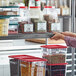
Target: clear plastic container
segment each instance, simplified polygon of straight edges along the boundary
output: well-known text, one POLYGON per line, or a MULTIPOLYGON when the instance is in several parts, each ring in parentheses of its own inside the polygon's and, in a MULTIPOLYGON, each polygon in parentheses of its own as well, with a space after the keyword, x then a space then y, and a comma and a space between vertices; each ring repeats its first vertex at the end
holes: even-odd
POLYGON ((32 58, 30 59, 21 59, 20 65, 21 67, 21 76, 45 76, 46 68, 46 62, 47 60, 46 59, 38 58, 32 58))
POLYGON ((30 18, 39 18, 39 16, 41 12, 41 11, 39 6, 34 6, 30 7, 30 18))
POLYGON ((8 34, 18 34, 18 25, 9 25, 8 32, 8 34))
POLYGON ((46 76, 66 76, 66 67, 67 63, 64 63, 60 64, 52 64, 54 65, 50 64, 47 64, 46 69, 46 76))
POLYGON ((47 59, 48 60, 48 64, 52 64, 65 63, 66 55, 67 50, 66 52, 67 48, 66 46, 58 45, 44 45, 46 46, 41 46, 43 50, 43 58, 47 59))
POLYGON ((34 26, 32 22, 24 21, 20 22, 19 23, 19 33, 33 33, 34 29, 33 31, 34 26))
POLYGON ((9 56, 10 60, 10 64, 11 76, 45 76, 46 66, 46 61, 48 60, 45 59, 32 56, 26 55, 12 55, 14 56, 9 56), (15 62, 15 60, 16 60, 16 61, 15 62), (13 72, 13 70, 14 70, 14 71, 13 72))
POLYGON ((9 6, 9 0, 0 0, 0 6, 9 6))
POLYGON ((9 23, 9 19, 0 19, 0 36, 8 36, 8 29, 9 23))
POLYGON ((22 17, 26 16, 27 18, 27 14, 28 10, 27 6, 21 6, 19 9, 20 16, 22 17))
POLYGON ((10 76, 21 76, 20 66, 20 62, 19 59, 25 58, 27 58, 25 59, 30 58, 34 56, 24 55, 11 55, 13 56, 9 56, 10 66, 10 76))

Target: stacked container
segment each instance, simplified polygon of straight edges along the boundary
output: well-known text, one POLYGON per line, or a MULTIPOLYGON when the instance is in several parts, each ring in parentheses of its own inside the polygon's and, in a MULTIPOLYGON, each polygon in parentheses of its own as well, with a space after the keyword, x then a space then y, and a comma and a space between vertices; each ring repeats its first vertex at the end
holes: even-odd
POLYGON ((46 63, 47 60, 45 59, 32 56, 26 55, 16 55, 14 56, 10 56, 8 57, 13 58, 11 59, 10 60, 10 64, 11 76, 45 76, 46 68, 45 69, 46 63), (11 61, 12 60, 12 64, 11 61), (13 61, 14 61, 14 62, 13 63, 13 61), (13 72, 13 70, 14 70, 14 71, 13 72))
POLYGON ((30 19, 30 16, 28 8, 26 6, 22 6, 20 7, 20 11, 19 24, 19 33, 32 33, 33 31, 33 24, 30 19))
POLYGON ((0 0, 0 6, 9 6, 9 0, 0 0))
POLYGON ((56 45, 44 45, 46 46, 41 46, 43 49, 43 58, 47 59, 48 60, 47 65, 47 76, 65 76, 66 66, 67 63, 65 63, 66 55, 66 51, 67 53, 66 49, 67 47, 66 46, 56 45))
POLYGON ((0 19, 0 36, 8 36, 8 29, 9 23, 9 19, 0 19))

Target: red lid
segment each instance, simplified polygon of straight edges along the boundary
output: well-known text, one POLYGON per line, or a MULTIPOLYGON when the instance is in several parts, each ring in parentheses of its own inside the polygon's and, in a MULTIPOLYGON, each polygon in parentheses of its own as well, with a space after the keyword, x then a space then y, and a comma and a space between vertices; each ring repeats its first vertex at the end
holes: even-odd
POLYGON ((41 1, 39 0, 34 0, 37 1, 41 1))
POLYGON ((46 6, 43 8, 54 8, 51 6, 46 6))
POLYGON ((9 56, 9 58, 20 59, 27 58, 31 58, 35 56, 25 55, 11 55, 13 56, 9 56))
POLYGON ((47 59, 46 59, 35 57, 36 58, 24 59, 19 59, 26 62, 38 62, 43 61, 47 61, 47 59))
POLYGON ((69 63, 59 63, 57 64, 46 64, 50 66, 61 65, 67 65, 69 63))
POLYGON ((20 6, 20 8, 27 8, 27 6, 20 6))
POLYGON ((39 6, 30 6, 30 8, 42 8, 39 6))
POLYGON ((67 46, 57 45, 45 45, 40 47, 43 47, 41 48, 53 49, 60 49, 67 48, 67 46))

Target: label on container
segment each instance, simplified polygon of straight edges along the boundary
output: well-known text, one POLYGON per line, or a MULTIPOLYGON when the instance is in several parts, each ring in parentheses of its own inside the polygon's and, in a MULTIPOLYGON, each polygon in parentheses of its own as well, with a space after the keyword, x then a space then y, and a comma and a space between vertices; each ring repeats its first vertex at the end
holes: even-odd
POLYGON ((19 9, 17 8, 12 8, 12 11, 19 11, 19 9))
POLYGON ((40 22, 39 24, 38 22, 37 29, 39 31, 46 31, 46 22, 40 22))
POLYGON ((31 76, 34 76, 34 68, 31 68, 31 76))
POLYGON ((3 11, 11 11, 11 8, 3 8, 3 11))
POLYGON ((37 76, 43 76, 43 67, 37 67, 37 76))
POLYGON ((20 66, 25 67, 26 67, 28 66, 24 64, 20 64, 20 66))
POLYGON ((51 25, 51 29, 52 31, 56 31, 61 32, 62 28, 61 30, 61 26, 60 23, 52 23, 51 25))
POLYGON ((33 32, 33 24, 25 24, 24 27, 24 32, 33 32))
POLYGON ((17 15, 17 12, 7 12, 7 15, 17 15))
POLYGON ((57 15, 58 13, 60 16, 60 8, 56 8, 57 15))
POLYGON ((69 15, 69 8, 63 8, 62 13, 62 15, 69 15))

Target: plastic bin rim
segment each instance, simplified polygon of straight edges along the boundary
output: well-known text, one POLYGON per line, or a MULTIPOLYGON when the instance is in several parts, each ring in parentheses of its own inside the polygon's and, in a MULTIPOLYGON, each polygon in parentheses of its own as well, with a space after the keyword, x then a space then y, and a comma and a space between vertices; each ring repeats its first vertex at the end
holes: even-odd
POLYGON ((35 56, 25 55, 12 55, 7 57, 17 59, 26 58, 31 58, 35 56))
POLYGON ((28 62, 36 62, 45 61, 46 63, 47 59, 41 58, 35 57, 37 58, 33 58, 25 59, 20 59, 21 61, 28 62))
POLYGON ((26 6, 21 6, 18 8, 29 8, 26 6))
POLYGON ((11 55, 13 56, 9 56, 7 57, 12 58, 24 61, 31 62, 43 61, 47 61, 47 59, 36 57, 28 55, 11 55))
POLYGON ((43 8, 53 8, 53 6, 46 6, 43 8))
POLYGON ((50 66, 61 65, 68 65, 68 63, 60 63, 56 64, 45 64, 50 66))
POLYGON ((67 48, 67 46, 59 45, 45 45, 40 47, 43 47, 41 48, 53 49, 60 49, 67 48))

